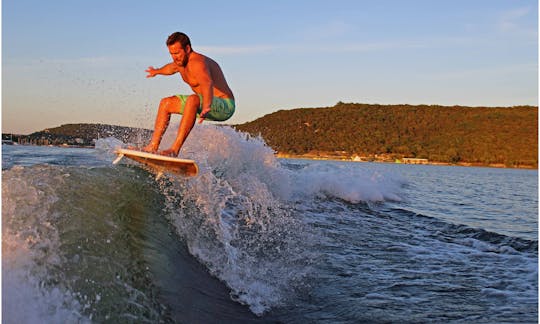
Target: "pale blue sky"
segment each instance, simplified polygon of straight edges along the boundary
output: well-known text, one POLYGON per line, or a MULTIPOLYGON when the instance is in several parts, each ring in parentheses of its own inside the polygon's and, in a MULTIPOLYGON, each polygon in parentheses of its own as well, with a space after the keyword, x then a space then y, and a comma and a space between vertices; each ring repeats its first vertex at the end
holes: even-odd
POLYGON ((2 8, 2 131, 23 134, 67 123, 103 123, 151 128, 160 98, 179 93, 192 93, 178 75, 145 79, 147 66, 162 66, 170 61, 165 42, 167 36, 176 30, 189 34, 194 49, 215 59, 221 66, 237 100, 237 113, 228 123, 243 123, 281 109, 332 106, 338 101, 389 104, 425 104, 491 106, 538 105, 538 1, 500 0, 356 0, 316 1, 312 0, 242 1, 120 1, 110 0, 72 1, 3 0, 2 8))

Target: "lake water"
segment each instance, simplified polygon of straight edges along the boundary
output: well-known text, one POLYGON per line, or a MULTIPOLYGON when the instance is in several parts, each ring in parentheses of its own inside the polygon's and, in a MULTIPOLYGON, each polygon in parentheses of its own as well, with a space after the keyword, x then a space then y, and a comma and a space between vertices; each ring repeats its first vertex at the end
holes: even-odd
POLYGON ((225 127, 197 126, 181 154, 198 162, 201 174, 193 179, 170 175, 157 180, 152 173, 127 160, 113 167, 114 147, 123 144, 113 139, 101 139, 95 149, 13 146, 2 146, 2 305, 5 323, 124 322, 208 323, 213 322, 355 323, 360 322, 465 322, 469 323, 538 322, 538 171, 525 170, 276 159, 265 143, 225 127))

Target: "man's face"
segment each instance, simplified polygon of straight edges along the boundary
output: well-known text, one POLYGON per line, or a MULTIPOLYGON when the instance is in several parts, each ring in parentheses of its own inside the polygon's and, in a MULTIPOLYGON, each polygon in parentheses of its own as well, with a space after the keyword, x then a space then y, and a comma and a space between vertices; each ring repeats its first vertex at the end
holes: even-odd
MULTIPOLYGON (((176 64, 181 67, 185 67, 188 61, 188 53, 184 50, 179 42, 177 42, 168 46, 169 52, 175 64, 176 64)), ((189 46, 190 45, 186 46, 186 47, 189 52, 189 46)))

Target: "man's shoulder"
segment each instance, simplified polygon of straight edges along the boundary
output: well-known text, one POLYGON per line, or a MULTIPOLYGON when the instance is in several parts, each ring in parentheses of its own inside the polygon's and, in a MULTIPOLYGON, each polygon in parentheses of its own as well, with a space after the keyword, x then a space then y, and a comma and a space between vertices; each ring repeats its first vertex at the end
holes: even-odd
POLYGON ((200 62, 205 63, 209 58, 206 56, 200 53, 196 52, 192 52, 192 54, 190 58, 193 62, 200 62))
POLYGON ((193 54, 196 54, 194 58, 196 60, 193 60, 206 65, 214 65, 218 63, 211 58, 207 56, 197 52, 193 52, 193 54))
POLYGON ((190 62, 192 67, 204 68, 205 69, 214 70, 216 66, 218 66, 217 62, 216 62, 207 56, 206 56, 202 54, 193 52, 193 54, 197 54, 192 57, 190 57, 190 62))

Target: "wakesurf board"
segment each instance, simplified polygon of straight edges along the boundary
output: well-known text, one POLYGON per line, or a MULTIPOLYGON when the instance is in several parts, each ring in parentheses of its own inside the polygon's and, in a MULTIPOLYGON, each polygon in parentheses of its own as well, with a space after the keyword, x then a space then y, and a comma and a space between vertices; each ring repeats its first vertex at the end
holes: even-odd
POLYGON ((119 156, 113 161, 113 165, 119 163, 122 158, 126 157, 149 167, 157 172, 157 178, 161 177, 166 172, 171 172, 185 176, 196 176, 198 173, 198 167, 194 160, 183 159, 166 156, 130 149, 118 149, 114 152, 119 156))

